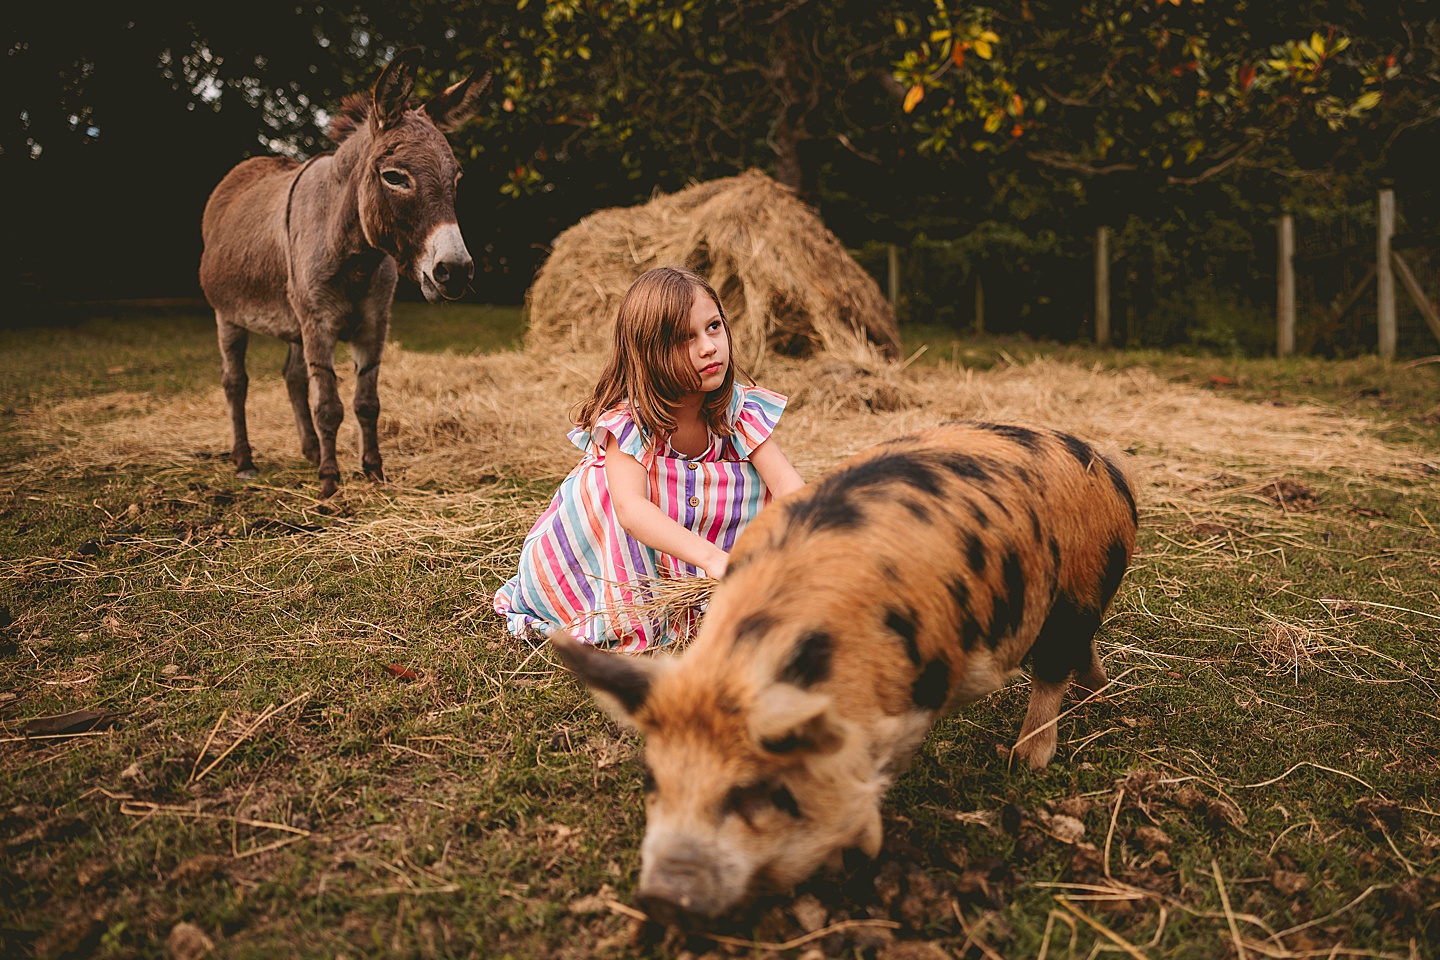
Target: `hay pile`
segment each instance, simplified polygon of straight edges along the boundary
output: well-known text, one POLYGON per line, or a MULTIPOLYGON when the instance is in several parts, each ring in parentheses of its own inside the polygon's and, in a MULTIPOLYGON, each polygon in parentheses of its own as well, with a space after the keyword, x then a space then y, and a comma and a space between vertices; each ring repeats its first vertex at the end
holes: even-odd
POLYGON ((751 170, 739 176, 702 183, 637 207, 600 210, 561 234, 528 293, 529 347, 604 353, 610 348, 610 335, 622 296, 636 277, 654 266, 686 266, 706 276, 719 294, 732 325, 741 364, 753 371, 761 370, 767 353, 798 357, 825 355, 858 360, 878 353, 893 360, 899 353, 899 334, 893 310, 871 277, 855 262, 809 207, 759 170, 751 170))

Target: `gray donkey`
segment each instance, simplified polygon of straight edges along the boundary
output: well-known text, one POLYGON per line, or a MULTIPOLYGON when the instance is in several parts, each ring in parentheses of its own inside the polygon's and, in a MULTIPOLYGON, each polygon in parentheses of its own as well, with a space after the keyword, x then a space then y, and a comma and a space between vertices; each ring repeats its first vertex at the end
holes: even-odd
POLYGON ((344 416, 333 365, 336 340, 350 341, 357 377, 352 407, 361 427, 363 469, 369 478, 384 481, 376 428, 379 412, 377 380, 398 270, 417 283, 430 302, 460 298, 473 277, 473 264, 455 219, 454 200, 461 171, 445 136, 471 117, 490 78, 462 80, 417 109, 409 109, 417 51, 407 49, 386 66, 370 96, 350 94, 329 127, 337 147, 302 164, 283 157, 254 157, 235 166, 212 192, 204 211, 200 284, 216 315, 224 385, 232 426, 231 458, 240 477, 256 476, 247 434, 245 353, 250 330, 286 340, 290 345, 284 373, 304 456, 318 464, 322 498, 335 494, 340 476, 335 453, 336 434, 344 416))

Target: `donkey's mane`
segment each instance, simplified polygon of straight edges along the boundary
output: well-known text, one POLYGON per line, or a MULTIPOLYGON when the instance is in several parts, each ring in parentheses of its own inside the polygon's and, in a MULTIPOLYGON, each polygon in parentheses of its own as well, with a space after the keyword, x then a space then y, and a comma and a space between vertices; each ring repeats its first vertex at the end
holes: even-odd
POLYGON ((340 111, 331 120, 329 126, 329 134, 337 144, 342 142, 368 120, 373 101, 369 95, 358 93, 351 93, 342 100, 340 111))

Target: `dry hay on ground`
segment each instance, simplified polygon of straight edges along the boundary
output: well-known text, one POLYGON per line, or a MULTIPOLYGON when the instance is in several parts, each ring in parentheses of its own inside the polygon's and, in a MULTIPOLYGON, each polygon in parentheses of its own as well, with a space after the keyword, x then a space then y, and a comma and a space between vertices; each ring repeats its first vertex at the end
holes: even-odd
MULTIPOLYGON (((1382 442, 1368 422, 1313 406, 1268 407, 1162 380, 1146 370, 1104 371, 1047 359, 980 372, 946 364, 931 366, 774 358, 763 384, 793 397, 777 437, 802 475, 813 479, 843 459, 877 442, 950 419, 977 418, 1059 428, 1085 437, 1129 464, 1145 515, 1169 536, 1188 538, 1196 560, 1226 563, 1235 556, 1235 541, 1263 528, 1267 537, 1299 541, 1316 514, 1281 510, 1273 497, 1287 475, 1303 472, 1374 485, 1424 477, 1421 453, 1382 442)), ((382 371, 381 443, 386 462, 390 519, 408 516, 442 539, 465 526, 465 513, 522 533, 535 512, 529 498, 497 497, 493 480, 536 482, 546 491, 572 468, 580 454, 567 439, 568 411, 590 388, 602 362, 599 357, 510 353, 468 357, 409 353, 393 343, 382 371)), ((118 392, 21 413, 17 432, 33 436, 46 449, 5 472, 47 483, 101 468, 149 473, 168 468, 228 478, 228 422, 220 387, 166 400, 118 392)), ((273 375, 252 379, 249 405, 251 442, 263 474, 276 463, 303 466, 283 380, 273 375)), ((359 479, 355 419, 349 411, 338 444, 346 498, 365 497, 369 486, 359 479)), ((411 524, 403 535, 413 540, 425 535, 411 524)), ((349 376, 342 374, 342 397, 350 393, 349 376)))
POLYGON ((687 266, 707 277, 720 295, 738 343, 750 346, 736 356, 753 372, 765 368, 766 352, 802 357, 826 354, 854 360, 878 352, 893 359, 899 352, 899 337, 894 312, 873 279, 855 262, 809 207, 759 170, 750 170, 742 175, 701 183, 636 207, 598 210, 561 234, 528 293, 529 346, 606 353, 620 301, 634 279, 653 266, 687 266))
MULTIPOLYGON (((848 456, 880 441, 951 419, 982 419, 1065 429, 1129 460, 1148 504, 1186 501, 1206 491, 1224 490, 1253 499, 1274 513, 1277 478, 1303 471, 1383 483, 1388 478, 1421 476, 1422 453, 1382 442, 1369 422, 1315 406, 1265 407, 1163 379, 1145 370, 1103 371, 1047 358, 980 371, 952 365, 855 364, 775 358, 762 384, 792 397, 777 437, 801 473, 811 479, 848 456)), ((586 395, 601 367, 601 357, 520 352, 473 356, 417 354, 391 343, 382 372, 381 444, 388 474, 403 487, 440 487, 452 493, 493 479, 559 480, 580 456, 566 437, 569 410, 586 395)), ((223 455, 229 440, 225 401, 219 386, 203 393, 164 399, 122 392, 77 399, 22 413, 16 429, 49 447, 8 472, 59 478, 94 469, 139 469, 183 465, 223 455)), ((299 461, 298 443, 283 380, 273 375, 252 378, 248 405, 250 437, 258 462, 299 461)), ((359 471, 355 418, 348 409, 338 444, 342 473, 359 471)), ((340 395, 349 398, 349 372, 340 374, 340 395)), ((227 472, 227 463, 197 468, 227 472)))
MULTIPOLYGON (((1385 484, 1388 478, 1421 476, 1422 453, 1382 442, 1369 422, 1315 406, 1268 407, 1164 380, 1145 370, 1103 371, 1047 358, 980 371, 952 365, 855 364, 775 358, 762 384, 793 398, 777 436, 803 476, 811 478, 871 444, 950 419, 983 419, 1065 429, 1129 460, 1147 506, 1182 506, 1220 490, 1279 514, 1273 497, 1277 478, 1302 471, 1385 484)), ((417 354, 391 343, 382 372, 381 442, 388 475, 402 488, 440 488, 452 494, 498 478, 558 482, 580 455, 567 439, 568 411, 586 395, 600 369, 601 357, 523 352, 468 356, 417 354)), ((8 469, 12 475, 57 478, 97 469, 152 469, 166 465, 229 474, 228 463, 196 464, 196 459, 222 456, 229 442, 225 401, 218 385, 207 392, 164 399, 129 393, 104 394, 23 412, 16 429, 49 448, 8 469)), ((299 447, 283 380, 274 375, 252 378, 248 408, 251 443, 263 473, 267 463, 299 463, 299 447)), ((351 485, 359 468, 355 418, 348 409, 338 445, 341 467, 351 485)), ((352 387, 348 371, 340 374, 340 395, 348 398, 352 387)))
MULTIPOLYGON (((1135 480, 1144 524, 1157 533, 1141 564, 1181 555, 1186 564, 1229 568, 1246 557, 1314 546, 1314 523, 1340 520, 1334 510, 1296 511, 1277 501, 1276 489, 1295 489, 1287 474, 1327 475, 1338 482, 1401 486, 1433 478, 1436 464, 1420 452, 1380 441, 1372 423, 1314 406, 1269 407, 1163 380, 1146 370, 1107 371, 1046 359, 979 372, 947 364, 931 366, 775 358, 763 383, 793 398, 776 436, 802 475, 811 479, 869 445, 949 419, 977 418, 1059 428, 1090 440, 1125 463, 1135 480)), ((272 559, 325 558, 372 568, 421 558, 465 571, 481 586, 463 621, 490 620, 487 590, 512 575, 521 540, 551 490, 580 457, 567 439, 568 411, 590 388, 602 362, 599 357, 510 353, 469 357, 415 354, 392 344, 383 371, 382 447, 391 484, 377 489, 359 478, 355 421, 348 411, 338 450, 346 478, 325 531, 299 538, 279 537, 264 548, 272 559)), ((5 470, 7 479, 62 493, 65 479, 101 469, 229 480, 228 420, 219 386, 202 393, 166 399, 117 392, 20 413, 18 431, 36 438, 44 451, 5 470)), ((297 523, 310 524, 316 490, 310 466, 301 459, 283 379, 273 375, 250 381, 250 434, 263 484, 279 463, 303 477, 301 489, 274 488, 297 523)), ((1344 668, 1314 630, 1256 635, 1259 657, 1277 669, 1344 668)), ((0 582, 63 567, 67 577, 101 573, 76 558, 34 557, 0 564, 0 582)), ((188 540, 149 543, 144 563, 166 563, 207 549, 188 540)), ((241 567, 192 587, 247 596, 257 588, 241 567)), ((695 600, 695 582, 656 593, 666 609, 695 600)), ((1184 590, 1166 574, 1154 589, 1175 598, 1184 590)), ((1134 595, 1138 615, 1158 616, 1134 595)), ((268 587, 257 603, 275 599, 268 587)))

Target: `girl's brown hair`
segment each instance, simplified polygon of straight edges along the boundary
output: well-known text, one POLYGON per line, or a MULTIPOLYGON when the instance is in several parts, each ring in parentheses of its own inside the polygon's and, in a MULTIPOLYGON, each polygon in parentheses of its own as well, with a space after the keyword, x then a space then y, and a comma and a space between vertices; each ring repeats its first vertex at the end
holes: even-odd
POLYGON ((723 384, 706 395, 700 412, 713 434, 728 437, 734 430, 725 418, 733 390, 735 367, 730 327, 717 293, 703 277, 689 270, 675 267, 655 267, 636 279, 623 298, 615 325, 612 352, 592 394, 571 415, 576 424, 593 432, 598 417, 624 400, 629 402, 632 417, 649 436, 670 434, 676 427, 675 412, 682 398, 700 389, 701 377, 690 365, 685 347, 696 289, 704 292, 714 303, 732 349, 723 384))

